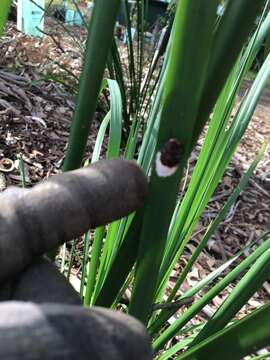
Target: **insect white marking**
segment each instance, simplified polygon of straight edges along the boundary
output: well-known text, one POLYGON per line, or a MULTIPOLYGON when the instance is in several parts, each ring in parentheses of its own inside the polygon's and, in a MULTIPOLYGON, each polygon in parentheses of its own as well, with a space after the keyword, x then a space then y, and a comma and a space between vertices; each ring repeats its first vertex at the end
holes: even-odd
POLYGON ((156 172, 159 177, 168 177, 172 175, 176 172, 177 168, 177 166, 169 167, 165 165, 161 162, 161 152, 158 152, 156 156, 156 172))

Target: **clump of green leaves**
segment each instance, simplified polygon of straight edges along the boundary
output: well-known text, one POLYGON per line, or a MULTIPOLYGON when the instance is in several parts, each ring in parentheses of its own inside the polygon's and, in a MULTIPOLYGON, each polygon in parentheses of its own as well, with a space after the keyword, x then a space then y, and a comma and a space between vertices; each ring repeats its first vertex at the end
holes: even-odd
MULTIPOLYGON (((268 308, 238 323, 234 319, 238 311, 269 276, 266 264, 269 260, 269 236, 265 236, 263 245, 257 246, 248 258, 241 260, 241 252, 182 295, 179 290, 192 266, 252 174, 263 155, 262 149, 217 217, 209 226, 200 244, 192 255, 173 289, 168 288, 168 280, 207 204, 216 188, 248 125, 270 73, 270 56, 266 58, 249 92, 243 99, 235 116, 231 118, 239 88, 260 46, 270 27, 270 14, 262 9, 269 3, 263 0, 227 0, 223 17, 217 18, 216 11, 220 1, 182 0, 178 1, 172 31, 168 30, 169 39, 155 85, 151 86, 151 80, 159 62, 149 67, 147 75, 143 77, 144 25, 145 0, 136 0, 137 37, 135 41, 131 35, 131 17, 127 0, 125 5, 128 40, 127 46, 129 77, 125 78, 118 47, 112 33, 121 1, 98 0, 90 23, 85 60, 65 164, 65 171, 81 166, 85 147, 102 82, 105 67, 108 63, 111 79, 107 81, 110 93, 111 108, 103 120, 97 138, 92 161, 97 161, 106 131, 109 127, 108 158, 120 156, 123 143, 125 158, 135 158, 150 178, 150 193, 144 208, 126 218, 96 230, 91 246, 88 233, 85 238, 83 271, 81 295, 85 305, 97 305, 117 307, 127 288, 132 292, 127 311, 144 322, 152 336, 154 349, 161 359, 168 359, 189 346, 189 350, 178 358, 201 359, 207 353, 215 359, 219 348, 226 345, 238 328, 241 334, 238 343, 231 347, 230 357, 236 359, 249 353, 255 345, 264 346, 269 340, 264 331, 252 341, 244 343, 240 341, 247 336, 243 324, 253 324, 261 329, 268 324, 261 316, 268 308), (209 301, 239 277, 241 279, 210 321, 190 329, 189 323, 209 301), (189 157, 203 128, 210 118, 209 127, 194 171, 185 194, 179 199, 180 184, 189 157), (199 295, 199 300, 184 311, 183 315, 170 325, 167 321, 178 308, 162 308, 157 312, 153 312, 153 304, 160 303, 166 298, 169 303, 180 301, 199 295), (181 334, 183 341, 168 349, 166 345, 170 339, 181 334), (254 20, 261 14, 261 20, 256 29, 254 20), (234 268, 222 278, 222 273, 230 267, 234 268), (88 263, 88 255, 91 247, 91 257, 88 263), (234 320, 234 326, 225 329, 234 320)), ((159 46, 157 56, 163 55, 159 46)))

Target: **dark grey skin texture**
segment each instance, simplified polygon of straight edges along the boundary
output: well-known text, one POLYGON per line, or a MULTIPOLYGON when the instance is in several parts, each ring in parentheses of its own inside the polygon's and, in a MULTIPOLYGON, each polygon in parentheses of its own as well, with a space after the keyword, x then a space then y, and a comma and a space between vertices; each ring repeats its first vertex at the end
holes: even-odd
POLYGON ((64 175, 54 176, 31 189, 8 188, 0 197, 0 258, 0 282, 17 273, 39 256, 52 250, 67 241, 74 239, 83 234, 90 228, 105 224, 122 217, 132 212, 142 206, 146 196, 148 187, 147 179, 141 170, 132 162, 119 159, 107 161, 100 161, 88 167, 66 173, 64 175))
POLYGON ((152 358, 150 345, 143 325, 136 320, 126 315, 97 307, 90 310, 79 306, 60 304, 37 304, 29 302, 14 302, 3 302, 1 306, 0 327, 0 358, 7 360, 72 360, 76 359, 81 360, 125 360, 147 360, 152 358))
POLYGON ((49 179, 29 190, 10 188, 0 196, 0 299, 0 359, 11 360, 39 360, 64 359, 68 360, 109 359, 115 360, 130 359, 152 360, 150 342, 143 325, 129 316, 101 308, 83 308, 80 304, 79 296, 54 265, 43 254, 54 249, 62 243, 78 237, 91 227, 102 225, 124 216, 142 206, 148 190, 147 179, 140 169, 132 162, 117 159, 98 162, 90 167, 74 171, 49 179))

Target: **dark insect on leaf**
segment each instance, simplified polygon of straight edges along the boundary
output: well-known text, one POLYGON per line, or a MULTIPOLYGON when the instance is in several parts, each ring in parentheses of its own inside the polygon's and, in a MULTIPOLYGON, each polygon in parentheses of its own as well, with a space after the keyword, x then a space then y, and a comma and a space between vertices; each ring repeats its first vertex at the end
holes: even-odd
POLYGON ((181 152, 182 146, 180 142, 175 138, 170 138, 165 144, 162 150, 161 151, 161 155, 160 159, 162 164, 168 167, 174 167, 180 163, 181 157, 181 152))

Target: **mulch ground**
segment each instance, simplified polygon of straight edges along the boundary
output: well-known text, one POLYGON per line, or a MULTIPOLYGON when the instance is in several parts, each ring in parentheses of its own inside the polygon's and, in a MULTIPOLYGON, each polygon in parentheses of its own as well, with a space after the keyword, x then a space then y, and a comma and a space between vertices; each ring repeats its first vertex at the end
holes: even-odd
MULTIPOLYGON (((74 90, 78 84, 83 50, 79 38, 83 44, 85 37, 85 31, 74 28, 76 35, 73 39, 66 36, 60 25, 52 27, 50 36, 44 36, 43 40, 31 38, 16 31, 13 23, 8 23, 6 34, 0 39, 0 171, 11 166, 11 171, 5 172, 5 186, 20 185, 21 179, 18 167, 18 159, 21 155, 24 163, 27 185, 31 186, 37 182, 61 171, 74 108, 74 90), (73 73, 68 74, 66 69, 73 73)), ((191 286, 221 263, 228 259, 246 244, 256 239, 270 228, 270 152, 268 148, 254 175, 209 243, 208 248, 202 255, 187 279, 186 287, 191 286)), ((238 183, 241 176, 253 160, 262 143, 270 140, 270 88, 265 88, 251 122, 222 180, 201 219, 200 224, 193 235, 189 246, 191 251, 203 234, 210 221, 215 217, 230 194, 238 183)), ((242 314, 264 302, 269 298, 270 286, 266 283, 263 290, 256 294, 242 311, 242 314)), ((98 129, 100 114, 97 113, 88 142, 87 155, 91 154, 98 129)), ((227 292, 223 293, 219 298, 214 300, 212 306, 205 310, 206 317, 220 304, 227 292)), ((251 81, 245 81, 240 96, 250 87, 251 81)), ((190 164, 191 170, 195 163, 199 145, 190 164)), ((181 265, 174 275, 181 270, 181 265)))

